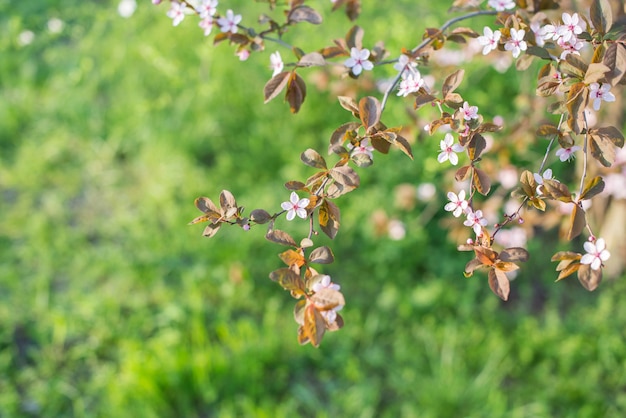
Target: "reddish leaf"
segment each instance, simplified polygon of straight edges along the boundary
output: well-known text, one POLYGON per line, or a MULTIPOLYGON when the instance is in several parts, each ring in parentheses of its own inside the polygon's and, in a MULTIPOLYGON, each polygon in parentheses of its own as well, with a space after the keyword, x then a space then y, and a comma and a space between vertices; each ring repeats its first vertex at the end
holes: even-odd
POLYGON ((307 304, 307 303, 306 299, 302 299, 297 302, 296 303, 294 307, 294 318, 296 322, 300 325, 304 325, 304 311, 307 304))
POLYGON ((484 265, 479 259, 475 258, 474 258, 467 263, 464 270, 464 276, 467 277, 471 277, 473 274, 475 270, 485 267, 485 263, 484 265))
POLYGON ((547 179, 543 179, 543 188, 548 195, 552 198, 563 202, 568 203, 572 202, 571 193, 568 188, 564 183, 559 182, 555 180, 547 179))
POLYGON ((338 99, 341 106, 345 109, 351 112, 352 112, 355 117, 359 118, 359 107, 355 100, 353 98, 346 96, 339 96, 338 99))
POLYGON ((306 85, 304 81, 297 73, 293 72, 287 87, 286 98, 287 101, 290 105, 290 109, 292 113, 297 113, 305 99, 306 95, 306 85))

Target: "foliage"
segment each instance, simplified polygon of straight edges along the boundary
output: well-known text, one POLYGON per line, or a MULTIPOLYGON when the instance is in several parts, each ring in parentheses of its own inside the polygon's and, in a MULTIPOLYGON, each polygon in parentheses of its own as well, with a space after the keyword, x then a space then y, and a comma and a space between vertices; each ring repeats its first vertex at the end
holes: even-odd
MULTIPOLYGON (((277 187, 276 177, 305 179, 316 171, 297 158, 304 149, 324 149, 335 127, 351 118, 311 80, 327 73, 315 68, 305 77, 310 90, 300 113, 285 123, 288 107, 275 100, 264 106, 262 91, 251 97, 251 85, 262 87, 271 73, 264 58, 241 65, 224 43, 213 49, 200 42, 203 32, 187 20, 174 31, 163 27, 164 10, 140 2, 132 18, 123 19, 116 13, 117 2, 0 2, 0 150, 0 255, 0 416, 109 416, 124 417, 189 416, 305 416, 622 416, 626 411, 623 338, 625 281, 605 281, 592 295, 566 279, 552 286, 547 259, 533 257, 514 279, 508 303, 486 295, 486 280, 464 279, 460 273, 467 262, 446 239, 464 243, 467 229, 440 209, 449 183, 454 181, 436 161, 439 145, 404 130, 417 164, 396 151, 376 160, 372 169, 358 171, 363 189, 341 200, 341 233, 335 241, 320 233, 315 247, 331 247, 336 263, 318 267, 341 281, 350 308, 340 311, 347 324, 340 333, 329 334, 318 350, 300 348, 294 335, 291 307, 267 277, 268 265, 280 267, 274 245, 262 246, 265 227, 251 228, 244 240, 238 227, 220 229, 218 240, 198 241, 196 227, 183 227, 197 210, 191 204, 198 195, 219 196, 225 178, 238 203, 254 201, 259 207, 274 208, 290 194, 277 187), (415 188, 432 182, 438 185, 431 200, 415 196, 415 188), (23 45, 20 34, 33 31, 33 42, 23 45), (404 239, 389 233, 404 225, 404 239)), ((468 63, 463 85, 476 86, 462 94, 482 108, 493 101, 505 119, 525 117, 529 103, 509 100, 532 85, 526 73, 505 72, 468 63)), ((437 23, 447 16, 439 3, 406 1, 402 12, 388 10, 397 25, 387 31, 401 38, 414 21, 437 23)), ((564 247, 556 243, 560 218, 549 214, 540 238, 529 242, 528 252, 549 254, 564 247)), ((384 120, 394 126, 405 124, 406 112, 399 100, 388 101, 384 120)), ((502 134, 527 148, 514 156, 516 164, 542 157, 505 126, 502 134)), ((383 30, 384 23, 365 7, 359 21, 368 31, 383 30)), ((274 226, 308 235, 308 223, 298 218, 290 224, 279 218, 274 226)), ((297 40, 313 43, 325 34, 312 30, 297 40)), ((492 199, 505 193, 500 183, 492 184, 492 199)), ((558 164, 552 166, 560 180, 569 178, 558 164)), ((535 225, 530 211, 521 227, 535 225)), ((374 86, 364 77, 348 82, 374 86)), ((618 258, 614 252, 606 268, 613 266, 618 258)), ((492 176, 488 158, 482 168, 492 176)), ((584 210, 590 215, 603 204, 584 210)), ((402 45, 393 38, 386 47, 402 45)))

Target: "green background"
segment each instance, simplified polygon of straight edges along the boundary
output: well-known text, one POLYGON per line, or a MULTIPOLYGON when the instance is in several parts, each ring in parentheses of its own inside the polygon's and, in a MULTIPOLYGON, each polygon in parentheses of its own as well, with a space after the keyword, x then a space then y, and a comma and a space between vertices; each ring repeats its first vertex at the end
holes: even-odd
MULTIPOLYGON (((226 187, 248 211, 261 206, 273 213, 288 196, 282 183, 312 174, 297 158, 308 146, 323 151, 334 128, 352 119, 328 92, 318 90, 312 82, 301 113, 293 116, 280 98, 263 105, 262 87, 270 76, 268 50, 241 64, 227 43, 213 47, 191 15, 176 29, 165 15, 167 7, 141 0, 131 19, 119 17, 116 1, 0 1, 0 417, 614 417, 626 415, 626 372, 624 280, 606 281, 595 293, 588 293, 572 278, 554 285, 554 265, 537 255, 512 284, 512 300, 504 304, 492 294, 482 273, 466 280, 461 272, 470 255, 456 253, 455 243, 445 238, 445 189, 438 187, 435 204, 419 203, 411 212, 394 209, 392 189, 401 183, 437 182, 443 171, 435 159, 439 140, 414 144, 414 163, 398 152, 376 157, 374 166, 362 172, 362 188, 341 199, 342 225, 336 243, 320 237, 319 244, 332 245, 337 262, 322 269, 341 285, 347 301, 344 330, 326 335, 320 348, 298 345, 292 311, 294 300, 267 277, 270 271, 282 266, 276 254, 285 249, 264 240, 264 228, 224 228, 211 241, 201 237, 202 227, 185 225, 199 213, 192 203, 198 195, 216 199, 226 187), (399 242, 375 234, 370 215, 381 208, 405 223, 408 236, 399 242), (58 34, 47 27, 53 17, 64 22, 58 34), (27 46, 18 41, 25 30, 35 37, 27 46), (435 213, 429 222, 420 222, 423 211, 435 213)), ((367 46, 382 38, 390 52, 415 45, 425 27, 439 25, 448 17, 444 3, 399 1, 396 7, 366 5, 362 21, 367 46)), ((524 105, 509 100, 535 76, 510 70, 502 76, 477 62, 461 87, 472 102, 510 118, 524 105)), ((331 14, 329 1, 311 2, 329 20, 325 30, 304 24, 285 39, 306 49, 319 48, 344 35, 351 24, 339 13, 331 14)), ((393 97, 383 120, 390 126, 406 123, 405 103, 393 97)), ((220 11, 231 6, 253 22, 263 5, 222 1, 220 11)), ((530 245, 531 254, 559 248, 550 233, 530 245)), ((305 231, 305 221, 279 224, 297 236, 305 231)), ((289 51, 280 50, 285 61, 294 61, 289 51)), ((542 150, 519 158, 536 159, 542 150)), ((375 70, 391 76, 391 68, 375 70)))

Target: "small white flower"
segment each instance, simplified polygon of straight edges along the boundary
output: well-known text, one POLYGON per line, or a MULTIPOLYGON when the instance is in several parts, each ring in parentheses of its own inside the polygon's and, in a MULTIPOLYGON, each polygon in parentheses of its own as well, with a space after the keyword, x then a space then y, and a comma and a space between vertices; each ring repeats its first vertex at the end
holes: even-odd
POLYGON ((347 59, 344 63, 345 66, 351 69, 352 73, 357 76, 364 70, 368 71, 373 69, 373 63, 368 60, 371 52, 367 49, 359 49, 353 46, 350 53, 351 57, 347 59))
POLYGON ((308 198, 304 198, 300 199, 295 191, 292 191, 290 197, 290 201, 285 202, 281 203, 281 208, 287 212, 286 219, 290 221, 294 219, 296 215, 304 220, 307 216, 306 207, 309 205, 310 201, 308 198))
POLYGON ((524 30, 517 30, 511 27, 510 32, 510 39, 505 44, 505 50, 511 51, 514 58, 516 58, 520 55, 521 51, 525 51, 527 49, 527 45, 524 40, 525 32, 524 30))
POLYGON ((489 0, 488 5, 493 8, 497 11, 503 11, 509 9, 513 9, 515 6, 515 2, 511 0, 489 0))
POLYGON ((598 270, 602 265, 602 263, 610 258, 610 252, 606 250, 606 246, 605 242, 603 238, 599 238, 594 242, 586 241, 583 246, 587 254, 583 255, 580 261, 581 264, 585 264, 590 265, 593 270, 598 270))
POLYGON ((466 212, 469 206, 469 202, 465 198, 465 190, 461 190, 458 195, 453 192, 448 192, 447 197, 451 201, 444 206, 444 210, 452 212, 453 216, 458 217, 462 214, 466 212))
POLYGON ((455 154, 464 150, 464 148, 459 144, 454 144, 454 140, 451 134, 447 133, 444 138, 444 139, 440 141, 440 149, 441 151, 438 156, 438 162, 442 163, 449 160, 452 165, 458 165, 458 156, 455 154))
POLYGON ((424 80, 421 77, 420 73, 415 70, 415 73, 409 75, 401 81, 397 95, 405 97, 412 93, 418 92, 425 84, 424 80))
POLYGON ((331 282, 331 277, 328 275, 323 275, 320 281, 316 282, 311 288, 311 290, 317 293, 326 288, 333 290, 339 291, 340 289, 340 285, 331 282))
POLYGON ((284 63, 283 62, 279 51, 276 51, 270 55, 270 69, 273 69, 273 72, 272 77, 273 77, 282 72, 284 67, 284 63))
POLYGON ((593 110, 598 111, 600 107, 602 101, 610 102, 614 102, 616 99, 613 93, 610 93, 611 85, 607 83, 603 83, 600 87, 599 83, 591 83, 589 86, 590 91, 589 93, 589 97, 593 102, 593 110))
POLYGON ((562 16, 563 25, 559 26, 558 31, 558 35, 562 37, 566 42, 577 38, 577 35, 581 34, 586 27, 586 23, 580 19, 577 13, 570 15, 567 13, 563 13, 562 16))
POLYGON ((119 4, 118 5, 118 13, 121 17, 126 18, 127 18, 131 17, 134 13, 137 7, 136 0, 121 0, 119 4))
POLYGON ((217 11, 218 0, 203 0, 197 8, 198 13, 200 18, 204 19, 215 15, 217 11))
POLYGON ((538 174, 540 173, 533 173, 534 178, 538 185, 543 185, 543 181, 544 179, 548 180, 552 180, 553 178, 553 174, 552 169, 546 169, 543 174, 543 175, 538 174))
POLYGON ((173 26, 178 26, 182 22, 185 17, 186 13, 186 5, 181 3, 175 2, 175 1, 171 3, 171 6, 166 15, 171 18, 173 22, 173 26))
POLYGON ((360 142, 358 146, 355 146, 351 144, 348 144, 348 148, 351 152, 351 157, 359 154, 366 154, 369 158, 373 160, 373 155, 374 147, 370 146, 368 138, 363 138, 360 142))
POLYGON ((494 33, 491 28, 485 26, 483 31, 484 35, 478 37, 477 40, 479 44, 483 46, 482 54, 487 55, 491 51, 497 49, 499 41, 501 36, 501 32, 497 29, 494 33))
POLYGON ((214 24, 214 20, 212 16, 208 15, 199 22, 199 27, 203 29, 204 31, 204 36, 208 36, 211 32, 214 24))
POLYGON ((467 218, 464 222, 465 226, 471 227, 477 236, 482 236, 482 228, 488 224, 487 220, 483 218, 482 210, 478 210, 474 212, 470 211, 467 212, 467 218))
POLYGON ((463 104, 463 106, 459 109, 463 115, 464 120, 469 121, 473 119, 478 119, 478 107, 476 106, 470 106, 466 100, 463 104))
POLYGON ((231 9, 228 9, 225 16, 219 18, 217 22, 220 27, 221 32, 226 33, 230 32, 234 34, 238 31, 237 25, 241 22, 242 18, 241 14, 235 15, 231 9))

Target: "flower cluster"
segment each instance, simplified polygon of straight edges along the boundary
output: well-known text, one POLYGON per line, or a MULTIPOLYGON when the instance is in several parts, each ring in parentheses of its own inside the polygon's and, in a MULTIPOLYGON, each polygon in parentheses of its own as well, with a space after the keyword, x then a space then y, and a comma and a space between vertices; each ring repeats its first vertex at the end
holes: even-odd
POLYGON ((566 56, 571 53, 579 55, 584 43, 577 38, 586 28, 586 24, 584 20, 580 19, 577 13, 571 15, 567 13, 562 13, 562 24, 555 23, 545 25, 538 30, 537 35, 540 44, 548 40, 553 40, 563 50, 559 58, 564 60, 566 56))

